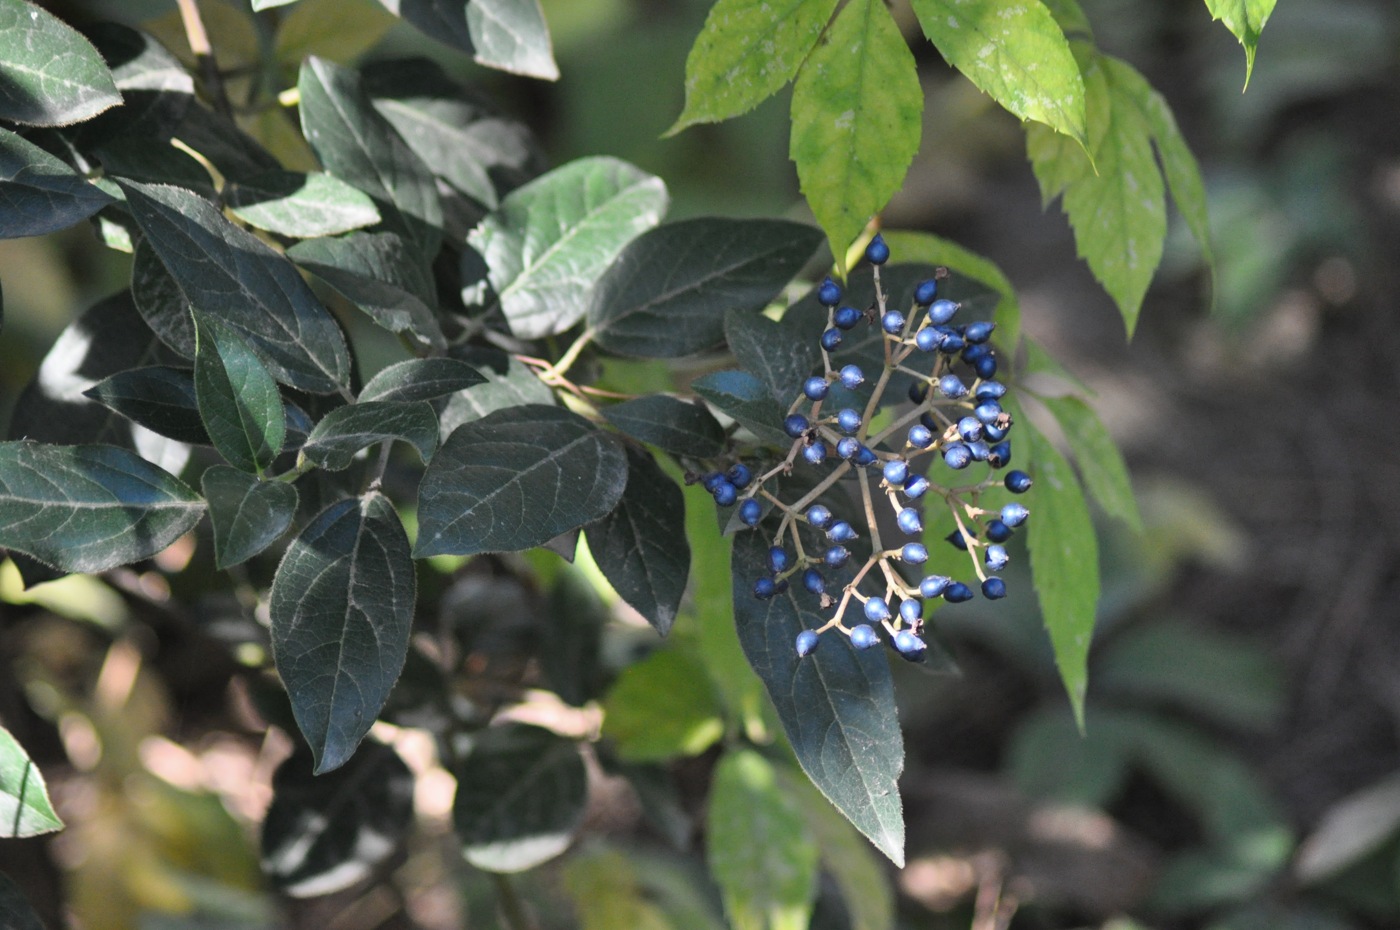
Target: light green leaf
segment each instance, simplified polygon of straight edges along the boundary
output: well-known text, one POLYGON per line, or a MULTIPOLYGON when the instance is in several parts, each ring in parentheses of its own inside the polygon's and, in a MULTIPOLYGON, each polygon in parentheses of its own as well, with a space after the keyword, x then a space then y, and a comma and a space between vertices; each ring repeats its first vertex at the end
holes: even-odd
POLYGON ((276 382, 250 347, 233 329, 212 316, 194 311, 197 339, 194 380, 200 416, 216 448, 230 464, 245 471, 261 474, 281 451, 285 438, 286 415, 276 382))
POLYGON ((41 772, 20 744, 6 728, 0 726, 0 839, 28 837, 61 830, 65 825, 52 808, 41 772))
POLYGON ((431 460, 438 444, 438 420, 432 407, 425 402, 366 401, 333 409, 316 426, 308 437, 301 451, 308 460, 323 468, 334 471, 348 468, 356 452, 374 443, 401 439, 413 445, 424 462, 431 460))
POLYGON ((241 563, 263 551, 285 533, 292 523, 298 504, 298 494, 293 484, 281 481, 261 481, 244 471, 225 465, 215 465, 205 470, 200 484, 208 503, 214 538, 216 567, 222 570, 241 563))
POLYGON ((999 295, 993 318, 997 325, 995 340, 1007 353, 1014 353, 1020 338, 1021 316, 1018 298, 1012 285, 998 266, 994 262, 951 241, 929 233, 897 231, 884 231, 883 236, 891 251, 892 259, 901 263, 914 262, 947 267, 953 272, 984 284, 999 295))
POLYGON ((230 184, 225 193, 230 208, 234 214, 254 227, 282 235, 304 238, 332 235, 375 224, 380 221, 379 213, 369 195, 332 176, 321 172, 308 173, 280 171, 240 183, 230 184))
POLYGON ((106 445, 55 446, 26 441, 0 443, 0 544, 68 572, 98 572, 147 558, 163 550, 197 523, 205 508, 202 498, 175 477, 125 449, 106 445))
POLYGON ((0 0, 0 119, 32 125, 63 126, 81 122, 123 102, 105 61, 83 36, 45 10, 23 0, 0 0))
POLYGON ((563 870, 564 886, 575 905, 582 930, 617 930, 624 927, 630 930, 680 930, 663 908, 653 901, 647 889, 640 887, 635 864, 620 852, 587 847, 570 857, 563 870))
POLYGON ((531 340, 565 331, 588 311, 591 288, 626 245, 645 230, 657 224, 670 202, 663 181, 615 158, 591 157, 568 163, 511 192, 467 238, 489 269, 490 283, 515 336, 531 340))
POLYGON ((771 762, 751 749, 735 749, 726 753, 716 768, 709 798, 707 858, 711 873, 720 887, 728 915, 736 930, 806 930, 816 892, 818 852, 807 827, 807 814, 792 795, 785 791, 771 762))
POLYGON ((1026 505, 1035 511, 1029 522, 1028 541, 1034 583, 1058 668, 1078 724, 1083 729, 1083 709, 1087 686, 1087 658, 1093 631, 1100 588, 1097 539, 1083 494, 1070 466, 1050 442, 1018 411, 1015 418, 1025 432, 1021 441, 1028 443, 1034 486, 1025 497, 1026 505))
POLYGON ((113 201, 112 197, 79 175, 65 163, 17 134, 0 128, 0 239, 42 235, 68 227, 88 217, 113 201))
POLYGON ((622 759, 634 762, 663 761, 702 754, 724 735, 723 707, 704 667, 698 659, 678 648, 655 651, 643 661, 626 667, 616 681, 604 702, 604 735, 613 740, 622 759))
POLYGON ((1085 145, 1086 141, 1085 89, 1079 69, 1062 30, 1049 9, 1039 0, 913 0, 913 7, 923 29, 945 58, 981 89, 1018 118, 1043 123, 1085 145))
POLYGON ((1243 47, 1246 55, 1246 76, 1244 84, 1246 89, 1252 73, 1257 45, 1262 31, 1276 4, 1276 0, 1205 0, 1213 19, 1222 21, 1243 47))
POLYGON ((853 0, 844 7, 799 72, 792 97, 790 155, 796 166, 803 193, 826 234, 839 264, 843 263, 847 247, 899 188, 919 146, 924 105, 915 61, 901 32, 881 0, 853 0))
POLYGON ((475 49, 475 59, 479 64, 517 74, 555 81, 559 76, 544 15, 538 0, 472 0, 465 6, 468 31, 475 49))
POLYGON ((274 56, 278 62, 295 67, 310 56, 317 56, 334 61, 355 61, 378 42, 397 20, 373 0, 299 0, 295 8, 282 14, 277 29, 274 56), (326 28, 329 22, 334 22, 334 28, 326 28))
POLYGON ((772 0, 766 3, 755 3, 751 0, 719 0, 712 8, 686 60, 686 103, 681 115, 665 135, 672 135, 695 123, 720 121, 745 113, 781 89, 793 77, 822 32, 837 4, 837 0, 772 0))
POLYGON ((1079 397, 1041 398, 1064 430, 1086 489, 1107 514, 1122 520, 1138 533, 1143 531, 1142 520, 1121 452, 1094 410, 1079 397))

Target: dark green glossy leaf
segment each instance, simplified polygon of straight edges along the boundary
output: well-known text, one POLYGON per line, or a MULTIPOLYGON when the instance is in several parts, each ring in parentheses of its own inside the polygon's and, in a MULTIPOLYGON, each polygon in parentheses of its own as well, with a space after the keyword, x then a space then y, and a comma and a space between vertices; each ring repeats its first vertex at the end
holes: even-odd
POLYGON ((875 213, 881 210, 900 187, 921 140, 923 97, 912 52, 884 3, 879 0, 853 0, 843 8, 807 60, 797 78, 792 97, 789 153, 797 168, 802 191, 827 236, 839 267, 844 267, 846 249, 875 213))
POLYGON ((151 366, 119 372, 101 381, 83 393, 123 416, 159 434, 184 443, 209 445, 212 441, 200 417, 193 374, 190 370, 165 366, 151 366))
POLYGON ((471 0, 378 0, 384 7, 415 27, 428 37, 470 53, 475 51, 472 38, 467 28, 465 7, 471 0))
POLYGON ((589 549, 602 572, 619 595, 643 616, 663 636, 668 633, 676 617, 686 585, 691 552, 685 536, 685 500, 675 481, 665 473, 648 453, 629 447, 627 451, 628 480, 620 501, 609 515, 585 528, 589 549))
POLYGON ((382 218, 368 195, 333 176, 319 172, 308 173, 280 171, 255 178, 247 182, 231 184, 224 193, 234 214, 254 227, 283 235, 303 238, 333 235, 376 224, 382 218))
POLYGON ((1087 682, 1087 660, 1100 588, 1097 540, 1083 493, 1070 466, 1050 442, 1022 416, 1015 417, 1024 431, 1020 440, 1028 445, 1034 485, 1025 502, 1035 513, 1029 522, 1028 544, 1035 587, 1060 674, 1081 729, 1087 682))
POLYGON ((121 182, 133 214, 187 300, 203 313, 216 318, 233 329, 262 355, 276 379, 310 393, 328 394, 339 390, 349 381, 350 362, 345 340, 335 320, 316 298, 291 263, 248 232, 227 221, 213 204, 186 190, 167 186, 121 182))
POLYGON ((1244 84, 1246 88, 1251 75, 1258 43, 1262 31, 1276 4, 1276 0, 1206 0, 1206 4, 1213 18, 1222 22, 1239 41, 1246 53, 1246 76, 1244 84))
POLYGON ((553 57, 551 41, 539 0, 471 0, 466 7, 468 30, 475 48, 475 59, 479 64, 517 74, 549 80, 558 79, 559 72, 553 57))
POLYGON ((500 410, 455 429, 431 464, 419 485, 418 506, 420 529, 414 555, 419 558, 442 554, 468 555, 483 552, 517 551, 538 546, 564 532, 592 523, 610 513, 619 501, 627 481, 627 460, 615 441, 577 415, 557 407, 531 405, 500 410))
POLYGON ((463 424, 483 417, 495 411, 530 404, 554 404, 554 394, 528 367, 503 351, 492 347, 454 347, 451 356, 465 362, 477 371, 486 381, 455 393, 440 412, 441 434, 445 438, 463 424))
POLYGON ((1122 520, 1138 533, 1143 531, 1142 520, 1124 461, 1117 445, 1094 410, 1081 399, 1071 396, 1041 398, 1060 424, 1068 440, 1086 489, 1103 510, 1110 515, 1122 520))
POLYGON ((230 466, 216 465, 205 470, 201 480, 202 491, 208 503, 213 532, 216 566, 222 570, 241 563, 265 550, 284 534, 291 525, 298 505, 298 494, 293 484, 276 480, 264 481, 230 466))
POLYGON ((195 331, 189 303, 147 239, 141 238, 134 244, 131 289, 135 307, 148 326, 163 343, 184 357, 193 359, 195 352, 195 331))
POLYGON ((305 137, 325 169, 371 196, 376 202, 387 226, 405 235, 426 266, 439 249, 442 213, 433 178, 422 162, 372 106, 357 73, 314 56, 303 63, 298 81, 300 118, 305 137))
POLYGON ((677 357, 713 348, 724 340, 724 314, 730 310, 756 312, 770 302, 810 258, 820 242, 820 232, 809 226, 780 220, 703 218, 668 224, 644 234, 623 251, 595 287, 587 313, 599 346, 628 356, 677 357))
POLYGON ((0 0, 0 119, 32 125, 59 126, 81 122, 123 102, 105 62, 87 39, 45 10, 23 0, 0 0))
POLYGON ((684 111, 667 133, 671 135, 695 123, 720 121, 745 113, 781 89, 793 77, 816 42, 836 6, 838 0, 781 0, 775 3, 756 4, 748 0, 720 0, 712 8, 686 62, 686 99, 684 111))
POLYGON ((409 242, 395 232, 355 232, 341 237, 311 239, 294 244, 286 253, 289 258, 324 281, 349 301, 364 311, 379 325, 392 332, 410 334, 423 343, 439 349, 446 345, 436 314, 436 291, 426 266, 409 242))
POLYGON ((205 199, 214 200, 216 195, 209 173, 194 157, 156 137, 140 136, 125 133, 96 147, 93 152, 108 179, 119 177, 129 180, 153 183, 164 183, 192 190, 205 199))
POLYGON ((6 728, 0 726, 0 839, 23 838, 61 830, 65 825, 53 810, 41 772, 20 744, 6 728))
POLYGON ((0 873, 0 925, 12 930, 44 930, 44 925, 26 899, 19 887, 4 873, 0 873))
POLYGON ((600 411, 608 421, 629 436, 657 447, 674 455, 698 458, 711 458, 722 453, 725 437, 723 427, 702 405, 667 395, 653 394, 640 397, 604 408, 600 411))
POLYGON ((749 748, 727 751, 716 768, 709 799, 707 844, 707 863, 718 885, 734 927, 807 927, 817 889, 818 853, 806 824, 807 815, 792 796, 784 791, 771 762, 749 748))
POLYGON ((615 158, 591 157, 570 162, 511 192, 467 239, 488 266, 490 283, 515 336, 532 340, 569 329, 588 312, 590 290, 624 246, 660 220, 670 200, 661 180, 615 158))
POLYGON ((363 401, 332 410, 316 426, 300 451, 308 460, 323 468, 335 471, 348 468, 357 452, 374 443, 402 439, 413 445, 424 462, 428 462, 437 448, 439 428, 436 414, 426 402, 363 401))
POLYGON ((491 872, 517 872, 532 868, 564 852, 582 820, 587 798, 587 773, 575 742, 538 727, 516 724, 507 724, 483 730, 457 773, 458 785, 452 816, 468 863, 491 872))
POLYGON ((763 681, 801 766, 821 792, 879 849, 901 868, 904 860, 904 827, 897 783, 904 761, 903 743, 896 718, 892 680, 883 650, 856 651, 839 632, 826 633, 815 653, 799 661, 793 645, 800 631, 819 628, 826 621, 809 595, 790 591, 766 601, 753 597, 754 581, 766 574, 767 544, 759 533, 743 533, 734 539, 732 565, 734 609, 740 642, 751 666, 763 681))
POLYGON ((262 826, 261 853, 263 871, 281 892, 293 898, 319 897, 342 891, 367 878, 395 852, 413 828, 413 779, 411 771, 390 747, 369 740, 345 766, 329 774, 313 775, 309 754, 299 750, 278 767, 272 778, 273 797, 262 826))
POLYGON ((97 572, 140 560, 158 553, 194 526, 204 511, 202 499, 176 478, 125 449, 104 445, 56 446, 20 441, 0 443, 0 546, 17 550, 55 567, 72 572, 97 572))
POLYGON ((280 163, 256 141, 241 130, 232 120, 201 105, 191 105, 187 109, 175 134, 187 146, 207 159, 230 181, 246 181, 281 168, 280 163))
POLYGON ((0 128, 0 239, 42 235, 68 227, 88 217, 113 201, 106 193, 87 181, 62 161, 15 133, 0 128))
POLYGON ((376 401, 388 401, 405 402, 430 400, 453 393, 484 383, 485 379, 477 370, 464 362, 451 358, 427 358, 406 360, 387 366, 366 383, 359 396, 359 402, 376 401))
POLYGON ((759 440, 782 446, 790 446, 791 440, 782 429, 785 410, 773 398, 766 385, 753 375, 739 370, 725 370, 706 375, 692 382, 693 389, 722 412, 731 417, 750 430, 759 440))
POLYGON ((247 343, 231 328, 214 317, 195 310, 197 342, 194 376, 197 402, 201 418, 215 447, 230 464, 245 471, 261 474, 281 452, 285 437, 286 416, 276 382, 247 343))
POLYGON ((683 757, 700 755, 722 738, 725 730, 723 704, 701 661, 689 653, 675 648, 655 651, 643 661, 627 666, 620 675, 605 700, 604 735, 614 742, 620 758, 633 762, 665 761, 683 757))
POLYGON ((786 313, 781 322, 771 320, 762 315, 730 310, 724 317, 726 341, 742 367, 762 380, 775 400, 786 406, 801 393, 804 381, 821 363, 819 338, 825 322, 825 314, 803 316, 800 305, 786 313))
POLYGON ((373 491, 363 498, 339 501, 320 513, 290 545, 273 581, 270 602, 272 647, 277 669, 289 693, 298 726, 313 751, 316 774, 334 770, 347 762, 377 717, 405 663, 414 609, 416 581, 407 538, 394 508, 383 495, 373 491))

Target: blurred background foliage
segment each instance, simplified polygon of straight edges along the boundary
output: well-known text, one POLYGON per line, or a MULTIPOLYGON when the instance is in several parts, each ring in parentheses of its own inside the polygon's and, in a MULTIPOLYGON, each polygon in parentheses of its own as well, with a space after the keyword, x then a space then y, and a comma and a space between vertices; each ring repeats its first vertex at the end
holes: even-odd
MULTIPOLYGON (((1133 468, 1145 530, 1102 521, 1104 585, 1084 738, 1074 730, 1029 596, 940 618, 941 644, 957 663, 956 675, 897 670, 910 756, 905 776, 911 863, 902 873, 867 876, 872 897, 889 881, 900 928, 1169 928, 1341 930, 1400 926, 1400 493, 1400 450, 1392 424, 1400 404, 1400 261, 1400 7, 1389 0, 1282 0, 1268 23, 1247 93, 1240 50, 1197 0, 1085 1, 1100 47, 1135 64, 1168 98, 1207 178, 1219 270, 1210 281, 1184 231, 1175 235, 1131 346, 1113 306, 1080 263, 1058 207, 1042 207, 1016 122, 916 42, 927 103, 923 150, 883 223, 943 234, 997 261, 1021 293, 1026 329, 1092 387, 1133 468)), ((210 620, 204 638, 184 638, 168 607, 205 584, 172 549, 151 570, 65 580, 23 592, 12 565, 0 574, 0 715, 43 766, 69 830, 38 846, 0 843, 0 862, 51 917, 63 902, 84 928, 492 926, 495 899, 523 896, 540 927, 718 927, 720 919, 693 829, 714 760, 703 753, 724 726, 705 687, 675 690, 656 719, 610 721, 617 743, 602 742, 586 845, 560 862, 508 883, 462 867, 449 839, 450 782, 412 727, 417 703, 405 697, 400 727, 382 731, 415 773, 419 827, 409 848, 348 894, 310 902, 275 901, 259 880, 255 829, 270 800, 270 772, 291 747, 257 721, 277 718, 254 691, 229 686, 235 661, 213 646, 244 637, 210 620), (639 798, 606 774, 608 766, 646 762, 646 738, 663 725, 700 755, 673 767, 674 789, 639 798)), ((741 119, 658 138, 682 108, 684 58, 707 13, 707 0, 543 0, 563 78, 551 85, 484 70, 390 18, 373 0, 306 0, 253 21, 238 1, 202 3, 222 64, 251 67, 244 80, 288 79, 306 53, 345 59, 424 55, 489 93, 536 131, 553 164, 588 154, 615 154, 667 180, 674 219, 707 213, 804 217, 786 147, 786 93, 741 119), (254 65, 272 42, 284 74, 260 75, 254 65)), ((461 630, 484 692, 558 619, 611 625, 597 674, 610 675, 659 644, 598 592, 597 574, 541 553, 531 565, 481 559, 479 571, 434 563, 446 621, 461 630)), ((97 247, 86 225, 53 236, 0 243, 5 331, 0 343, 0 418, 4 418, 59 331, 85 307, 126 284, 130 257, 97 247)), ((173 1, 47 3, 72 23, 96 16, 143 26, 182 53, 173 1)), ((242 114, 243 126, 292 163, 310 158, 278 108, 242 114)), ((824 884, 813 927, 875 927, 824 884)), ((706 638, 681 629, 651 660, 680 675, 706 638)), ((598 709, 570 710, 541 699, 522 713, 596 730, 598 709)), ((705 591, 698 545, 696 611, 729 587, 705 591)), ((752 735, 770 725, 756 701, 744 724, 752 735)), ((656 378, 619 364, 611 382, 656 378)), ((893 8, 914 37, 913 13, 897 0, 893 8)), ((716 682, 731 699, 751 684, 716 682)), ((634 665, 626 687, 650 686, 634 665)))

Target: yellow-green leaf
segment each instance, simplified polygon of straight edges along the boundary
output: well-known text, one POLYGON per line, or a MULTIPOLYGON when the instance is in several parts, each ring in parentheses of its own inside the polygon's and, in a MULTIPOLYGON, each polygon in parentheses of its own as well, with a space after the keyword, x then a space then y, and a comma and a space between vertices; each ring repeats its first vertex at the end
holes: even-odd
POLYGON ((1223 22, 1244 48, 1246 56, 1246 77, 1244 86, 1247 87, 1254 63, 1256 49, 1262 30, 1273 10, 1276 0, 1205 0, 1213 19, 1223 22))

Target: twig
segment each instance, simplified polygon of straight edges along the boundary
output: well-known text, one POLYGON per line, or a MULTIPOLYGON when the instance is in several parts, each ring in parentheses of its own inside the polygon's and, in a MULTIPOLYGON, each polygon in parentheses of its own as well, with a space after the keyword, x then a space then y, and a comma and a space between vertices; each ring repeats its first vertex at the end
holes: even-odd
POLYGON ((224 116, 232 118, 232 110, 210 41, 195 0, 177 0, 179 10, 187 39, 215 108, 224 116))

